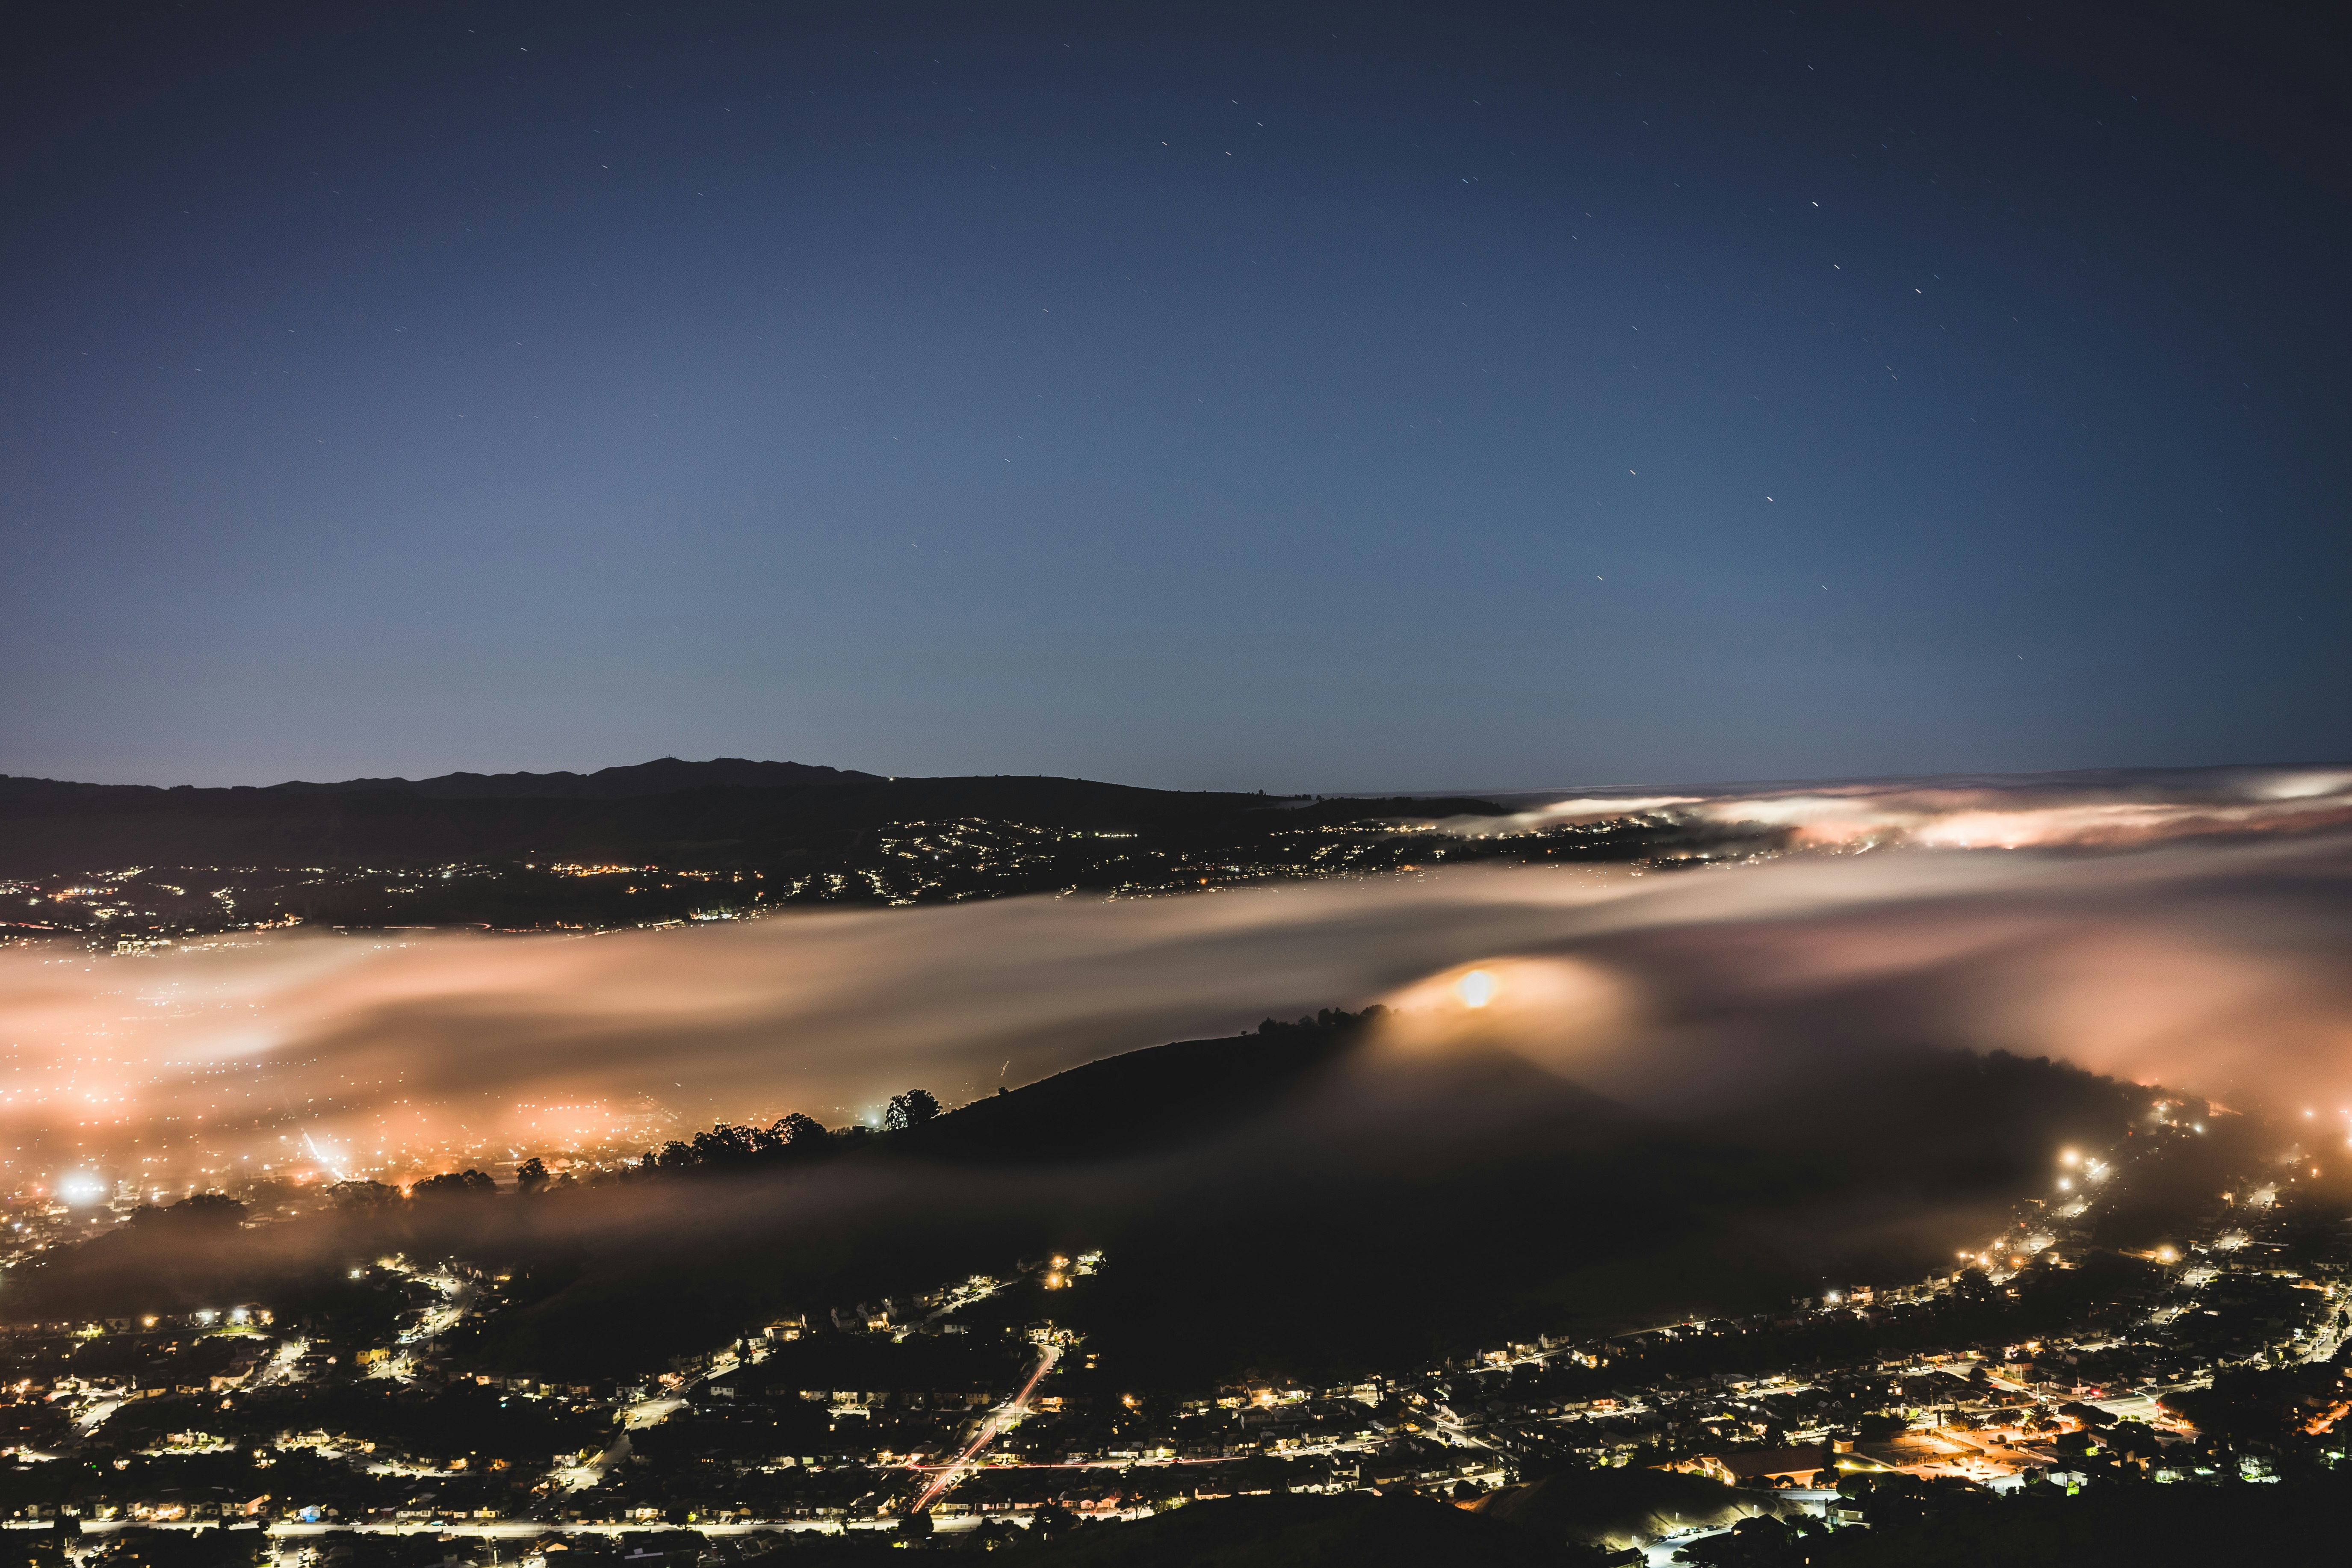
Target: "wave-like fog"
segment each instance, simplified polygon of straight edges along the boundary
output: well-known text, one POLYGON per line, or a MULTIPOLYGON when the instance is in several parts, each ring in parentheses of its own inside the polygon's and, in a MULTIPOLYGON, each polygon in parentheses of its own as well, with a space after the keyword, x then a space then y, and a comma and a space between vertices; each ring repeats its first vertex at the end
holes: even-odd
POLYGON ((1504 817, 1449 817, 1440 826, 1461 836, 1529 830, 1644 813, 1716 827, 1756 826, 1788 829, 1797 845, 1856 847, 1899 844, 1948 848, 2122 847, 2179 838, 2305 832, 2352 824, 2352 766, 2319 765, 2300 767, 2116 770, 2064 773, 1920 777, 1672 791, 1626 790, 1494 797, 1519 807, 1504 817))
MULTIPOLYGON (((40 1185, 69 1170, 156 1187, 291 1165, 394 1176, 457 1163, 656 1138, 678 1124, 809 1111, 830 1122, 871 1116, 894 1090, 921 1084, 952 1103, 1108 1054, 1173 1038, 1234 1033, 1265 1017, 1381 1000, 1406 1009, 1397 1037, 1427 1047, 1465 1031, 1507 1042, 1600 1089, 1656 1110, 1732 1100, 1759 1076, 1821 1070, 1845 1054, 1906 1045, 1958 1045, 2063 1057, 2102 1071, 2317 1111, 2340 1128, 2352 1090, 2352 770, 2175 774, 2167 793, 2146 777, 1824 786, 1679 802, 1727 820, 1792 823, 1816 848, 1764 863, 1673 873, 1594 868, 1473 869, 1141 900, 1034 899, 938 909, 781 915, 755 922, 585 938, 278 936, 202 942, 142 958, 0 952, 1 1107, 9 1184, 40 1185)), ((1550 821, 1631 806, 1570 801, 1550 821)))

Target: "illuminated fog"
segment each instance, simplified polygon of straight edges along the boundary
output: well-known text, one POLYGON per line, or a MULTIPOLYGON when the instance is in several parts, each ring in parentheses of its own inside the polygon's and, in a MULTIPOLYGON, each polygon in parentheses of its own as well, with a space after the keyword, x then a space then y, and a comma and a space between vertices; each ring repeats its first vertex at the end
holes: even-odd
POLYGON ((0 952, 6 1147, 15 1183, 44 1183, 68 1170, 185 1186, 196 1172, 289 1167, 395 1176, 467 1160, 644 1142, 685 1124, 807 1111, 832 1124, 871 1116, 891 1091, 922 1084, 953 1103, 1118 1050, 1247 1028, 1262 1017, 1385 1001, 1402 1009, 1392 1048, 1437 1050, 1462 1035, 1504 1041, 1602 1091, 1657 1110, 1738 1092, 1741 1082, 1890 1045, 1969 1046, 2063 1057, 2097 1069, 2344 1117, 2352 1101, 2352 838, 2342 832, 2346 773, 2240 774, 2166 798, 2102 786, 1846 786, 1685 801, 1722 819, 1793 823, 1811 847, 1768 861, 1668 873, 1594 868, 1451 870, 1139 900, 1043 898, 933 909, 786 914, 743 923, 588 937, 272 935, 211 940, 142 957, 0 952))

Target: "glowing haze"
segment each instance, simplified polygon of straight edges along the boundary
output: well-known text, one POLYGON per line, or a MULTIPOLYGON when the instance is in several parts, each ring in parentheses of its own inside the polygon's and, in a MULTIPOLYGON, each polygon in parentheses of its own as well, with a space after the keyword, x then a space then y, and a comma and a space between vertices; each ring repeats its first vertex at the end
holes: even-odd
POLYGON ((1399 1009, 1393 1048, 1438 1049, 1463 1037, 1506 1043, 1591 1087, 1657 1112, 1718 1105, 1760 1079, 1884 1048, 1947 1046, 2011 1049, 2221 1097, 2313 1109, 2342 1132, 2351 1103, 2352 770, 2241 771, 2174 778, 1935 781, 1572 803, 1509 820, 1451 825, 1465 833, 1635 809, 1790 826, 1808 850, 1674 874, 1629 868, 1461 869, 1139 900, 1032 899, 948 908, 785 915, 732 925, 583 937, 245 935, 138 957, 0 952, 0 1005, 8 1049, 0 1100, 12 1185, 98 1177, 167 1193, 247 1173, 402 1176, 547 1152, 635 1148, 702 1122, 807 1111, 832 1124, 871 1117, 892 1091, 921 1084, 953 1103, 1119 1050, 1248 1028, 1263 1016, 1383 1001, 1399 1009))
POLYGON ((1466 837, 1600 821, 1640 813, 1719 826, 1754 825, 1791 829, 1798 845, 1864 847, 1893 843, 1949 848, 2114 847, 2174 838, 2276 831, 2301 832, 2352 823, 2352 767, 2212 768, 1852 781, 1754 788, 1716 788, 1680 793, 1626 791, 1532 800, 1504 817, 1454 816, 1439 823, 1443 829, 1466 837))

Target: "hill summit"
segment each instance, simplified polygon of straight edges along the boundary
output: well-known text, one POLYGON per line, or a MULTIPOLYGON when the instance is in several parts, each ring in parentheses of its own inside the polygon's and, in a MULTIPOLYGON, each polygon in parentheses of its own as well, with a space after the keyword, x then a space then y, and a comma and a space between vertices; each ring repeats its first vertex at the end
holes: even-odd
POLYGON ((665 756, 644 763, 607 767, 585 774, 572 772, 483 773, 460 771, 416 781, 401 778, 362 778, 331 783, 289 782, 268 787, 267 794, 394 793, 440 799, 625 799, 709 788, 779 788, 886 782, 881 775, 821 765, 724 757, 696 763, 665 756))

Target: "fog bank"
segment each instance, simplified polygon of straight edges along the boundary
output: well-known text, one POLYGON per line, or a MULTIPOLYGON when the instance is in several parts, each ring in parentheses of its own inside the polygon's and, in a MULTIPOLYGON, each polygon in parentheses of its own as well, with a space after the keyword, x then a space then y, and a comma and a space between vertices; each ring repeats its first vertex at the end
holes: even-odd
POLYGON ((1382 1001, 1405 1011, 1393 1037, 1402 1048, 1438 1049, 1464 1036, 1498 1042, 1645 1110, 1717 1103, 1759 1076, 1810 1069, 1843 1053, 1921 1045, 2007 1049, 2345 1121, 2352 1082, 2352 835, 2336 827, 2344 779, 2246 774, 2230 786, 2132 799, 1989 785, 1929 813, 1919 787, 1777 796, 1819 847, 1766 862, 1679 871, 1549 867, 1442 871, 1147 900, 1032 899, 930 909, 782 914, 757 921, 587 937, 272 934, 194 942, 145 957, 0 952, 1 1102, 15 1185, 79 1168, 152 1184, 277 1166, 385 1176, 560 1150, 650 1142, 681 1126, 807 1111, 832 1124, 874 1116, 891 1092, 919 1084, 954 1103, 1119 1050, 1246 1029, 1263 1017, 1382 1001), (2054 840, 2022 849, 1956 848, 1958 830, 1838 837, 1858 816, 1962 824, 1983 816, 1990 789, 2004 821, 2032 814, 2054 840), (2171 826, 2126 853, 2103 848, 2122 809, 2171 826), (2242 831, 2173 830, 2229 809, 2242 831), (2054 832, 2060 819, 2106 823, 2087 839, 2054 832))

